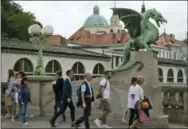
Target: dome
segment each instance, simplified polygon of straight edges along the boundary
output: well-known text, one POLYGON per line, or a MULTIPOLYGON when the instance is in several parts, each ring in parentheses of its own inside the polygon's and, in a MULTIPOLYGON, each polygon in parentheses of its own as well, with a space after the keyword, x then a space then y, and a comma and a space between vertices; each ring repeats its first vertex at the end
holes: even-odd
POLYGON ((99 14, 99 8, 100 7, 96 6, 93 8, 93 15, 91 15, 85 20, 84 24, 85 28, 87 26, 104 26, 108 25, 108 23, 105 17, 99 14))

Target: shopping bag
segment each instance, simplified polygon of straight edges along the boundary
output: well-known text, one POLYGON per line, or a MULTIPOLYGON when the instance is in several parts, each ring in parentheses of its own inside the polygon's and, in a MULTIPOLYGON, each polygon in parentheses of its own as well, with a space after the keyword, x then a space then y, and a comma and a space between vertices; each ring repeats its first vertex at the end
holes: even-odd
POLYGON ((148 120, 148 117, 147 116, 142 109, 138 109, 139 116, 139 120, 138 118, 139 123, 142 123, 148 120))

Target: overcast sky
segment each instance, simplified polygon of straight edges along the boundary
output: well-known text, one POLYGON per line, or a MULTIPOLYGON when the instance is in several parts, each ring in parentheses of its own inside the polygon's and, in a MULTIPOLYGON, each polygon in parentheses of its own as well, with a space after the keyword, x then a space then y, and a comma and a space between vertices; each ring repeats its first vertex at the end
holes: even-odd
MULTIPOLYGON (((126 8, 130 8, 140 12, 141 10, 142 1, 115 1, 117 2, 111 1, 15 1, 18 3, 22 6, 25 11, 29 11, 35 14, 36 17, 38 21, 39 21, 44 25, 50 25, 54 26, 55 34, 59 34, 66 37, 67 38, 70 36, 81 27, 82 27, 86 18, 93 13, 93 8, 96 4, 99 6, 100 10, 100 14, 104 16, 108 21, 112 15, 112 10, 111 12, 110 8, 114 7, 114 3, 116 3, 116 7, 126 8)), ((169 33, 174 33, 177 39, 183 39, 186 37, 187 27, 187 1, 145 1, 145 4, 147 9, 154 8, 163 14, 163 15, 168 21, 168 22, 165 26, 160 28, 160 33, 164 32, 164 28, 166 28, 166 32, 169 33)))

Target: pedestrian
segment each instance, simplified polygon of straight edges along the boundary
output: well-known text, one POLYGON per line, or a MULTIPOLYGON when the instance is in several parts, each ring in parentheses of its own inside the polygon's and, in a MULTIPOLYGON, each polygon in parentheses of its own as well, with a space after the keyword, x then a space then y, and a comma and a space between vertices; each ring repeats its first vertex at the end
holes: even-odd
POLYGON ((14 90, 13 90, 15 78, 14 75, 14 71, 11 69, 9 69, 8 72, 8 80, 7 78, 8 85, 8 89, 6 90, 5 99, 5 105, 7 113, 5 117, 5 118, 13 116, 11 117, 13 118, 15 112, 15 108, 16 106, 14 102, 14 90))
MULTIPOLYGON (((63 90, 64 80, 62 76, 62 71, 60 70, 56 72, 56 79, 57 80, 53 81, 53 89, 55 96, 55 100, 54 111, 54 115, 58 112, 58 108, 60 110, 63 103, 61 103, 61 102, 63 95, 63 90)), ((66 120, 65 114, 63 112, 62 117, 62 122, 65 122, 66 120)))
POLYGON ((77 129, 80 124, 84 121, 85 123, 85 127, 86 129, 90 129, 89 118, 89 117, 91 113, 91 104, 93 100, 94 102, 94 95, 93 90, 90 83, 92 80, 92 75, 89 73, 88 72, 85 76, 85 80, 82 84, 80 88, 82 89, 80 89, 81 91, 81 105, 83 106, 81 106, 83 109, 83 114, 75 123, 75 128, 77 129))
MULTIPOLYGON (((140 122, 140 116, 145 114, 145 113, 143 114, 143 110, 141 108, 141 103, 144 99, 144 91, 142 87, 141 87, 144 82, 144 77, 140 76, 138 76, 137 79, 137 84, 134 88, 135 98, 136 103, 135 107, 138 113, 137 115, 138 115, 137 119, 134 120, 132 124, 132 125, 129 126, 130 129, 134 129, 135 127, 140 125, 140 124, 144 122, 140 122)), ((146 115, 143 117, 147 117, 146 115)))
POLYGON ((73 103, 72 96, 72 89, 71 80, 73 77, 73 72, 72 70, 68 70, 66 73, 67 77, 64 81, 63 94, 63 104, 61 109, 53 116, 49 122, 52 127, 55 127, 55 122, 58 117, 63 113, 64 113, 67 108, 67 105, 71 111, 71 118, 72 122, 71 126, 73 127, 74 126, 75 116, 75 107, 73 103))
POLYGON ((16 78, 14 82, 14 92, 16 107, 16 112, 13 120, 11 121, 15 121, 15 119, 18 119, 21 114, 22 116, 22 104, 19 98, 20 97, 22 96, 19 96, 21 91, 21 84, 22 78, 26 77, 26 74, 25 73, 20 71, 20 73, 19 71, 16 75, 16 78))
POLYGON ((97 127, 102 128, 112 128, 110 127, 106 124, 108 114, 111 112, 110 97, 110 85, 109 80, 111 79, 112 73, 109 71, 105 71, 105 78, 100 81, 100 90, 101 88, 100 92, 101 91, 97 96, 97 98, 100 98, 100 101, 101 103, 99 108, 102 110, 102 115, 98 118, 100 119, 97 119, 94 121, 97 126, 97 127))
POLYGON ((131 126, 133 122, 134 119, 138 119, 138 113, 136 108, 135 110, 136 101, 135 96, 136 98, 135 88, 137 84, 137 78, 136 77, 132 77, 131 84, 131 85, 128 92, 128 101, 127 106, 130 111, 129 122, 129 126, 131 126))
POLYGON ((31 97, 30 90, 28 85, 28 81, 27 77, 23 77, 21 81, 20 91, 18 96, 19 100, 21 103, 22 115, 23 125, 29 125, 28 122, 27 117, 28 103, 31 102, 31 97))

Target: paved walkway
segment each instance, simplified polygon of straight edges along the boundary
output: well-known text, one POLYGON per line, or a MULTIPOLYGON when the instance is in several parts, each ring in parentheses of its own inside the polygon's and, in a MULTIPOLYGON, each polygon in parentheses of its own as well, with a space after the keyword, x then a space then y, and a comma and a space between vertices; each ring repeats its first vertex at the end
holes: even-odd
MULTIPOLYGON (((26 126, 22 125, 21 121, 20 120, 13 122, 12 123, 11 119, 6 119, 2 118, 1 123, 1 127, 2 129, 5 128, 51 128, 48 122, 48 120, 51 118, 49 117, 32 117, 34 118, 29 118, 29 122, 30 126, 26 126)), ((127 128, 127 125, 125 124, 121 124, 123 123, 119 122, 108 121, 109 125, 110 126, 116 128, 127 128)), ((57 120, 56 124, 56 128, 70 128, 70 122, 68 122, 60 123, 60 120, 57 120)), ((169 127, 172 128, 187 128, 187 126, 180 124, 170 123, 169 127)), ((91 121, 90 124, 91 124, 91 128, 96 128, 95 124, 91 121)), ((82 123, 82 128, 84 127, 82 123)))

